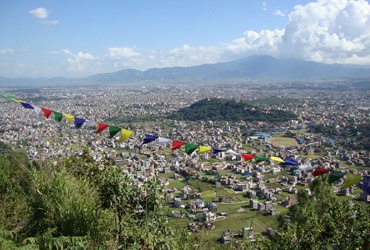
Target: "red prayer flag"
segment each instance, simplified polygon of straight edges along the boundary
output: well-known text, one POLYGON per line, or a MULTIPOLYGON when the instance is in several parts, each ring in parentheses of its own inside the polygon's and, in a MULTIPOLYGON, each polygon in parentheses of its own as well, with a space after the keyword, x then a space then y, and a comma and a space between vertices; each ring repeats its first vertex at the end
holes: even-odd
POLYGON ((44 108, 41 108, 46 118, 50 118, 48 117, 52 114, 52 110, 44 108))
POLYGON ((255 158, 255 156, 250 154, 241 154, 241 158, 242 157, 244 161, 247 161, 255 158))
POLYGON ((317 167, 313 172, 313 176, 317 176, 327 173, 331 172, 329 171, 331 170, 320 168, 322 167, 317 167))
POLYGON ((109 125, 107 124, 105 124, 97 122, 98 128, 94 133, 100 133, 109 127, 109 125))
POLYGON ((172 143, 172 148, 170 149, 175 150, 177 149, 183 145, 187 144, 186 143, 181 141, 175 140, 173 140, 172 143))

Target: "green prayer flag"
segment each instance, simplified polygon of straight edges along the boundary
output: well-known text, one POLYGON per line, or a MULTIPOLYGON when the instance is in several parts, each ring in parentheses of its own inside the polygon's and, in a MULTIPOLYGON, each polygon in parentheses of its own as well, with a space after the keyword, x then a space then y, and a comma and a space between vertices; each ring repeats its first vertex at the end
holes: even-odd
POLYGON ((109 126, 109 130, 110 138, 113 138, 117 133, 121 131, 121 128, 113 126, 109 126))
POLYGON ((263 156, 255 156, 255 163, 258 163, 264 161, 268 161, 269 159, 267 157, 263 156))
POLYGON ((335 182, 337 181, 345 175, 345 173, 338 171, 331 171, 328 178, 328 182, 331 183, 335 182))
POLYGON ((53 111, 55 120, 59 122, 62 120, 63 116, 63 114, 55 111, 53 111))
POLYGON ((185 146, 185 152, 189 155, 191 155, 199 146, 199 145, 188 143, 186 143, 185 146))
POLYGON ((347 188, 351 186, 356 184, 361 181, 362 177, 361 175, 353 174, 346 174, 346 176, 343 186, 341 187, 346 188, 347 188))
POLYGON ((1 94, 2 97, 10 99, 15 99, 15 96, 12 95, 8 93, 5 93, 1 94))

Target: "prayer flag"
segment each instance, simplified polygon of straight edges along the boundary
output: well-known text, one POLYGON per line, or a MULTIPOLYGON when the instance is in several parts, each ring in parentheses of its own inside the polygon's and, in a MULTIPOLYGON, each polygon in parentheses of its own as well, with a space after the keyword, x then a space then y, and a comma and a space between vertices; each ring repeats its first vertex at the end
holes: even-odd
POLYGON ((68 122, 72 122, 74 118, 74 116, 73 115, 65 114, 66 113, 62 114, 67 118, 68 122))
POLYGON ((200 155, 201 154, 208 152, 212 150, 212 147, 206 146, 204 146, 200 145, 199 147, 199 151, 196 153, 200 155))
POLYGON ((52 114, 52 110, 44 108, 41 108, 43 112, 45 117, 48 119, 51 114, 52 114))
POLYGON ((158 137, 158 139, 157 143, 162 145, 167 144, 172 142, 172 140, 167 138, 162 137, 158 137))
POLYGON ((342 178, 345 174, 345 173, 338 171, 332 170, 334 171, 331 171, 328 178, 328 182, 331 183, 335 182, 342 178))
POLYGON ((96 122, 91 120, 87 120, 86 118, 84 125, 84 126, 88 126, 86 127, 90 126, 94 126, 98 123, 96 122))
POLYGON ((145 137, 143 141, 143 144, 146 144, 156 140, 158 137, 159 136, 156 136, 145 134, 145 137))
POLYGON ((306 172, 314 170, 314 167, 313 167, 309 165, 300 165, 299 168, 301 171, 306 171, 306 172))
POLYGON ((33 109, 35 108, 31 105, 27 103, 21 102, 20 102, 23 107, 27 109, 33 109))
POLYGON ((85 120, 86 119, 82 118, 74 117, 74 120, 75 128, 78 129, 84 124, 85 120))
POLYGON ((288 165, 297 166, 300 164, 298 162, 291 158, 286 158, 284 164, 284 165, 288 165))
POLYGON ((38 115, 40 114, 41 110, 42 109, 38 107, 34 105, 33 105, 35 113, 38 115))
POLYGON ((121 128, 114 126, 109 126, 109 130, 110 138, 113 138, 117 133, 121 131, 121 128))
POLYGON ((322 167, 318 167, 313 171, 313 175, 314 177, 317 176, 327 173, 331 172, 329 171, 331 170, 320 168, 322 167))
POLYGON ((195 144, 187 143, 185 145, 185 152, 189 155, 191 155, 199 146, 195 144))
POLYGON ((97 126, 98 124, 98 129, 93 133, 100 133, 109 127, 109 125, 107 124, 99 123, 98 121, 97 126))
POLYGON ((363 192, 368 195, 370 195, 370 176, 363 176, 363 192))
POLYGON ((344 177, 346 177, 342 187, 345 188, 347 188, 351 186, 356 184, 361 181, 362 177, 361 175, 353 174, 346 174, 346 176, 344 177))
POLYGON ((55 111, 53 111, 55 120, 59 122, 62 120, 63 116, 63 114, 55 111))
POLYGON ((276 157, 272 156, 269 158, 273 161, 280 162, 280 163, 284 163, 285 161, 279 157, 276 157))
POLYGON ((212 154, 215 154, 226 151, 222 149, 220 149, 213 147, 212 150, 212 154))
POLYGON ((186 143, 181 141, 175 140, 173 140, 172 143, 172 145, 171 149, 174 150, 175 150, 181 147, 181 146, 186 144, 186 143))
POLYGON ((255 156, 250 154, 246 154, 242 153, 241 156, 244 161, 246 161, 251 160, 255 158, 255 156))
POLYGON ((265 156, 255 156, 255 163, 258 163, 263 161, 267 161, 270 159, 265 156))
POLYGON ((15 99, 15 96, 12 95, 8 93, 5 93, 1 94, 2 97, 10 99, 15 99))
POLYGON ((230 149, 225 152, 228 154, 237 155, 241 155, 240 154, 230 149))
POLYGON ((122 142, 128 138, 133 134, 133 131, 124 129, 121 129, 121 137, 119 141, 122 142))

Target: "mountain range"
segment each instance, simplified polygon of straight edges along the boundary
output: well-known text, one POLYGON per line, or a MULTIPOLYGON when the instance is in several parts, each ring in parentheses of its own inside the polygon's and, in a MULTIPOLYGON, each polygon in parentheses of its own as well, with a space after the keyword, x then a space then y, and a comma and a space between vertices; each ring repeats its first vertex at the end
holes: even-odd
POLYGON ((295 59, 278 59, 268 56, 252 56, 242 59, 224 62, 187 67, 178 67, 154 68, 143 71, 132 69, 126 69, 115 72, 98 74, 82 78, 66 78, 62 77, 46 78, 10 78, 0 77, 0 87, 33 86, 55 85, 62 86, 60 85, 111 84, 125 84, 154 81, 171 83, 182 82, 207 81, 210 82, 218 80, 301 80, 351 78, 370 80, 370 66, 349 65, 339 64, 326 64, 295 59))

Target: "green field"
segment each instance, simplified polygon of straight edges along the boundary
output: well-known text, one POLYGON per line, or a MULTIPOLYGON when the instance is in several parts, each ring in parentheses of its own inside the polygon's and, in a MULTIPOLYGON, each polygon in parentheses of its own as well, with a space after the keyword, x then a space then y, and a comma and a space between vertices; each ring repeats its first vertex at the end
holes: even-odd
POLYGON ((287 137, 279 137, 275 138, 272 138, 271 140, 272 144, 274 147, 285 146, 287 147, 293 145, 297 145, 297 143, 296 139, 287 137))

